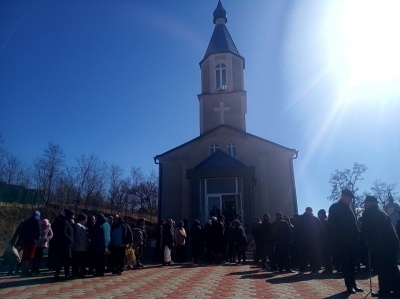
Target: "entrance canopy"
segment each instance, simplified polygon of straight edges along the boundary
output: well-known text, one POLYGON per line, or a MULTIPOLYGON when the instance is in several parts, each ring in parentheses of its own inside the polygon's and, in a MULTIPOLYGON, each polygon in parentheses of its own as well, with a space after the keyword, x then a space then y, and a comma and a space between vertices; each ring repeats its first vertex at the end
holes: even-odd
POLYGON ((192 219, 198 219, 203 223, 210 219, 210 212, 214 205, 229 221, 235 216, 244 224, 250 225, 254 216, 253 205, 253 194, 252 190, 255 182, 255 172, 254 167, 248 167, 241 163, 222 151, 217 151, 193 169, 188 169, 186 173, 188 178, 191 182, 191 205, 192 219))

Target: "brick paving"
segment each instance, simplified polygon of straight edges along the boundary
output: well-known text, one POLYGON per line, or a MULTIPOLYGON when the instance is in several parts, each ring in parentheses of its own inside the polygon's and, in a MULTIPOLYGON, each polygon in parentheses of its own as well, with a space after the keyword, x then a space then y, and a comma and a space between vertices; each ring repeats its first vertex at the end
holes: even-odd
MULTIPOLYGON (((365 292, 352 295, 345 293, 343 280, 339 274, 326 275, 322 274, 314 276, 307 274, 300 276, 293 274, 265 272, 253 265, 207 265, 193 266, 189 264, 175 264, 171 266, 148 265, 143 269, 125 271, 122 275, 107 274, 103 277, 88 277, 81 279, 54 281, 51 272, 45 272, 38 276, 29 278, 7 277, 5 272, 0 272, 0 298, 50 298, 72 298, 76 299, 103 298, 196 298, 312 298, 328 298, 332 299, 345 298, 367 298, 369 294, 369 277, 367 272, 358 273, 357 284, 363 288, 365 292)), ((372 278, 372 288, 377 291, 377 276, 372 278)))

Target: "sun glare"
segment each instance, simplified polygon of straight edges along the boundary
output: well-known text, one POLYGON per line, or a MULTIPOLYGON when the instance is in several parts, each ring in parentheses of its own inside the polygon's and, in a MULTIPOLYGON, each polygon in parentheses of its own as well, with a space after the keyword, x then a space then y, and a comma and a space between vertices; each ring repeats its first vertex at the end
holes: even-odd
POLYGON ((359 94, 360 98, 368 96, 377 100, 382 100, 382 97, 396 97, 399 101, 400 81, 400 0, 348 0, 342 2, 342 7, 336 11, 340 14, 337 19, 338 23, 336 24, 338 41, 336 48, 336 55, 340 55, 334 60, 339 61, 342 86, 343 93, 347 94, 348 92, 355 98, 355 94, 359 94))

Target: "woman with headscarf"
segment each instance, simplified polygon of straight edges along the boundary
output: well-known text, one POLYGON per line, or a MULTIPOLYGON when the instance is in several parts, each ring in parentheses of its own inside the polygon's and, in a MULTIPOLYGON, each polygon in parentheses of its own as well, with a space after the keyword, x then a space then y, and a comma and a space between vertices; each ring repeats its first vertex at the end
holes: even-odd
POLYGON ((19 238, 21 239, 23 252, 22 257, 22 276, 33 276, 29 271, 30 265, 32 260, 33 260, 36 248, 40 235, 40 211, 35 211, 30 218, 24 221, 19 238))
POLYGON ((175 236, 176 256, 176 261, 180 263, 185 261, 185 257, 186 239, 187 235, 185 230, 183 221, 180 221, 175 229, 175 236))
POLYGON ((48 246, 49 242, 49 240, 53 238, 53 233, 51 227, 51 225, 48 219, 44 219, 41 224, 40 235, 37 245, 32 265, 32 273, 40 274, 39 270, 41 261, 45 250, 48 246))
POLYGON ((111 237, 111 228, 104 215, 100 213, 96 215, 96 221, 93 229, 93 233, 91 241, 93 246, 94 255, 96 268, 96 273, 93 275, 101 277, 104 276, 107 259, 107 255, 109 255, 109 248, 111 237))

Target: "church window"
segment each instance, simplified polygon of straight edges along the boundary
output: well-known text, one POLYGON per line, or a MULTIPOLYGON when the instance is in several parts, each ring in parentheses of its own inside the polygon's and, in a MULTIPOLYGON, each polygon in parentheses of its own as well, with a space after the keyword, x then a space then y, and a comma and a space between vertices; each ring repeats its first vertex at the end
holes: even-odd
POLYGON ((211 155, 215 153, 219 149, 217 144, 216 143, 212 143, 210 146, 209 151, 209 155, 211 155))
POLYGON ((225 90, 227 89, 226 74, 226 65, 223 63, 219 63, 216 67, 216 89, 219 90, 225 90))
POLYGON ((230 156, 234 158, 236 157, 236 153, 237 149, 236 144, 232 142, 231 142, 229 143, 228 143, 227 147, 227 151, 230 156))

